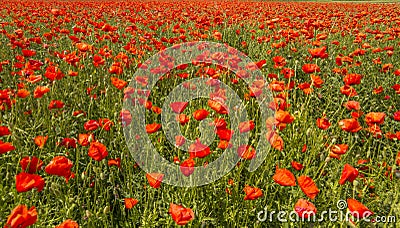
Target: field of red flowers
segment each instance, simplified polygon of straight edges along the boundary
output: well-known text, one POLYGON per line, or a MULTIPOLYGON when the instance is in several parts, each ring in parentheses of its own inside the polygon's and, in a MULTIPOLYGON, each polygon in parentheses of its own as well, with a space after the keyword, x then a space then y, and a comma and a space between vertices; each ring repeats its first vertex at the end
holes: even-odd
MULTIPOLYGON (((4 0, 0 12, 0 174, 0 225, 6 227, 154 227, 184 225, 215 227, 295 227, 313 225, 324 227, 350 226, 365 227, 371 225, 394 227, 396 216, 400 214, 400 57, 400 4, 227 1, 47 1, 16 1, 4 0), (156 170, 147 173, 141 168, 128 148, 123 127, 141 122, 147 123, 145 129, 155 149, 167 160, 176 165, 184 176, 190 178, 195 172, 195 167, 207 167, 227 149, 236 150, 239 160, 230 171, 212 183, 196 187, 183 187, 162 183, 169 175, 156 170), (179 44, 194 41, 206 41, 223 44, 247 55, 253 62, 245 67, 263 72, 252 84, 245 84, 247 74, 242 71, 234 73, 222 66, 194 62, 174 66, 174 60, 162 54, 161 64, 150 71, 166 73, 151 90, 146 89, 150 79, 147 75, 133 77, 138 69, 146 67, 146 60, 161 51, 179 44), (179 86, 195 93, 202 89, 187 80, 205 78, 207 87, 213 91, 203 98, 166 103, 168 94, 179 86), (164 132, 168 127, 162 122, 162 113, 173 111, 183 136, 177 136, 171 141, 164 132), (124 101, 133 100, 134 94, 145 95, 146 99, 131 101, 145 108, 145 119, 141 120, 122 106, 124 101), (255 149, 261 141, 270 145, 266 159, 255 171, 251 172, 247 168, 259 152, 255 149), (223 104, 231 98, 221 84, 235 91, 245 109, 232 111, 223 104), (247 112, 248 120, 233 126, 228 117, 236 112, 247 112), (215 137, 209 143, 203 141, 202 129, 213 126, 215 137), (239 146, 230 142, 231 137, 247 134, 249 141, 239 146), (348 219, 331 219, 325 212, 331 210, 348 214, 348 219), (273 112, 273 118, 263 119, 260 104, 273 112), (265 103, 256 103, 268 91, 272 99, 265 103), (277 217, 278 211, 287 211, 284 222, 277 217), (303 221, 312 217, 323 218, 318 221, 303 221), (162 70, 167 66, 174 69, 168 72, 162 70), (290 220, 289 215, 295 215, 296 221, 290 220)), ((216 59, 221 57, 204 52, 201 57, 216 59)), ((135 135, 137 141, 144 135, 135 135)))

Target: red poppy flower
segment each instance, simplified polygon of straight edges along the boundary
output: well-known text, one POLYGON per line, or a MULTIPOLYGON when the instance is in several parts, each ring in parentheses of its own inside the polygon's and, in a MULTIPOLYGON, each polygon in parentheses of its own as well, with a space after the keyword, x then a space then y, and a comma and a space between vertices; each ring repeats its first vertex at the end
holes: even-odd
POLYGON ((150 134, 157 132, 161 127, 161 124, 155 123, 151 123, 153 124, 147 124, 146 127, 146 131, 149 135, 150 134))
POLYGON ((304 218, 306 219, 310 217, 308 216, 315 216, 315 215, 317 212, 317 210, 315 206, 310 202, 304 199, 299 199, 295 205, 294 208, 295 212, 297 213, 300 218, 304 218))
POLYGON ((218 129, 216 130, 221 129, 226 129, 227 123, 225 120, 226 119, 220 118, 215 118, 213 122, 214 123, 209 124, 212 125, 213 125, 218 129))
POLYGON ((112 125, 113 127, 114 123, 110 120, 107 118, 99 118, 98 122, 100 127, 106 131, 110 131, 112 125))
POLYGON ((6 142, 2 142, 0 139, 0 154, 4 154, 11 151, 17 149, 11 144, 13 143, 6 142))
POLYGON ((73 164, 69 159, 63 156, 55 156, 51 161, 45 168, 45 172, 51 175, 55 175, 65 177, 67 184, 69 180, 69 179, 74 177, 74 173, 71 172, 71 167, 72 169, 73 164))
POLYGON ((276 168, 275 175, 274 173, 273 179, 276 183, 282 186, 296 186, 295 176, 294 176, 292 172, 291 173, 288 169, 280 168, 276 168))
POLYGON ((341 87, 340 90, 342 94, 347 96, 349 97, 353 97, 357 95, 357 91, 351 86, 347 85, 345 85, 341 87))
POLYGON ((358 201, 354 199, 350 198, 351 199, 347 199, 347 202, 348 208, 351 214, 356 218, 361 219, 369 216, 374 214, 373 212, 368 209, 368 208, 358 201))
POLYGON ((195 161, 191 158, 189 158, 185 160, 180 164, 180 171, 184 174, 182 175, 189 176, 194 172, 195 161))
POLYGON ((291 165, 295 170, 300 171, 302 168, 303 170, 303 165, 302 164, 295 161, 293 161, 292 160, 291 165))
POLYGON ((108 152, 106 146, 101 143, 96 141, 92 141, 89 148, 88 153, 89 156, 96 161, 100 161, 104 159, 104 158, 108 156, 108 152))
POLYGON ((92 134, 79 134, 78 137, 78 143, 82 146, 88 146, 90 143, 90 141, 94 140, 94 135, 92 134))
POLYGON ((383 92, 384 90, 382 86, 380 86, 378 87, 373 89, 373 93, 375 94, 379 94, 383 92))
POLYGON ((256 155, 256 149, 249 145, 242 145, 238 147, 237 152, 238 156, 246 160, 250 160, 254 158, 256 155))
POLYGON ((231 148, 233 146, 231 142, 230 144, 230 141, 222 140, 220 140, 217 146, 219 148, 223 150, 228 149, 226 148, 231 148))
POLYGON ((274 63, 274 68, 281 68, 285 66, 286 64, 286 59, 281 56, 276 56, 272 58, 272 59, 274 63))
POLYGON ((68 219, 66 220, 59 225, 54 228, 79 228, 79 224, 76 222, 70 219, 68 219))
POLYGON ((251 121, 241 122, 239 125, 239 132, 242 133, 248 132, 254 129, 255 125, 253 120, 249 120, 251 121))
POLYGON ((270 145, 275 149, 281 151, 284 149, 284 142, 281 136, 277 135, 279 134, 273 131, 268 131, 266 135, 266 137, 270 145))
POLYGON ((362 76, 359 74, 351 73, 353 74, 348 74, 344 77, 343 82, 344 80, 345 85, 357 85, 361 83, 362 76))
POLYGON ((36 188, 38 192, 42 191, 44 187, 45 183, 44 179, 40 176, 36 174, 31 174, 23 172, 16 175, 16 190, 19 192, 25 192, 29 191, 34 188, 36 188))
POLYGON ((279 111, 275 112, 275 117, 276 121, 278 121, 280 123, 290 124, 291 123, 294 121, 294 118, 289 112, 281 110, 277 110, 279 111))
MULTIPOLYGON (((109 73, 119 75, 123 73, 123 70, 121 66, 123 66, 119 63, 113 63, 111 67, 110 65, 109 71, 108 69, 109 73)), ((118 88, 120 87, 119 84, 116 84, 119 86, 115 86, 118 88)), ((120 80, 119 79, 114 77, 114 80, 116 79, 120 80)), ((112 80, 113 82, 113 79, 111 79, 112 80)))
POLYGON ((176 137, 175 135, 175 146, 179 147, 183 145, 185 142, 185 137, 181 135, 177 135, 176 137))
POLYGON ((319 190, 314 182, 311 177, 305 176, 304 175, 299 177, 298 176, 297 180, 302 191, 311 199, 313 199, 318 195, 319 191, 319 190))
POLYGON ((27 205, 19 205, 13 209, 8 217, 7 221, 5 225, 5 228, 25 228, 34 224, 37 220, 37 212, 35 207, 33 206, 28 210, 26 206, 27 205))
POLYGON ((360 110, 361 108, 360 103, 356 101, 348 101, 342 105, 348 110, 360 110))
POLYGON ((228 108, 222 103, 214 99, 209 99, 208 102, 208 106, 215 111, 220 114, 228 114, 228 108))
POLYGON ((72 138, 63 138, 61 142, 57 145, 62 146, 64 146, 66 148, 76 148, 76 139, 72 138))
POLYGON ((327 58, 328 56, 329 55, 325 52, 327 47, 326 46, 322 46, 324 47, 312 49, 308 49, 308 51, 314 59, 315 58, 327 58))
POLYGON ((178 114, 184 111, 185 107, 186 108, 188 104, 188 102, 174 102, 170 104, 171 109, 176 113, 178 114))
POLYGON ((35 144, 41 149, 43 148, 48 138, 48 136, 36 136, 34 139, 35 144))
POLYGON ((27 172, 31 174, 35 173, 40 170, 41 170, 43 165, 43 161, 38 158, 35 156, 31 157, 27 156, 23 158, 22 158, 20 162, 20 166, 22 167, 22 170, 27 172))
POLYGON ((321 88, 324 83, 324 81, 319 77, 321 76, 311 75, 310 75, 312 83, 313 86, 317 88, 321 88))
POLYGON ((87 121, 84 125, 84 129, 87 131, 93 131, 97 129, 99 126, 100 128, 100 125, 98 121, 96 120, 91 120, 87 121))
POLYGON ((359 123, 357 119, 351 118, 353 119, 344 119, 339 121, 339 123, 338 123, 340 128, 345 131, 354 133, 360 131, 362 128, 359 123))
POLYGON ((335 158, 340 160, 340 155, 344 154, 346 153, 348 149, 348 145, 346 144, 335 144, 337 145, 333 145, 330 149, 330 154, 328 155, 332 158, 335 158))
POLYGON ((118 166, 116 167, 121 168, 121 158, 118 158, 114 159, 109 159, 107 164, 108 164, 109 167, 114 166, 118 166))
POLYGON ((193 116, 196 120, 200 121, 204 119, 208 116, 209 112, 207 110, 203 109, 198 109, 200 110, 196 110, 193 114, 193 116))
POLYGON ((245 192, 246 196, 245 195, 244 200, 254 200, 263 196, 263 194, 262 190, 256 187, 246 186, 243 191, 245 192))
POLYGON ((128 83, 125 81, 116 77, 111 77, 111 82, 113 85, 114 86, 119 90, 125 89, 124 88, 128 83))
POLYGON ((321 71, 319 67, 320 66, 318 66, 315 64, 304 64, 302 67, 303 72, 308 74, 312 73, 319 72, 321 71))
POLYGON ((132 121, 132 115, 131 115, 129 110, 122 110, 120 113, 120 115, 122 122, 123 127, 125 127, 129 125, 132 121))
POLYGON ((51 91, 50 90, 48 87, 42 86, 37 86, 34 91, 34 98, 40 98, 45 94, 51 91))
POLYGON ((396 111, 393 115, 393 119, 396 121, 400 121, 400 111, 396 111))
POLYGON ((137 199, 133 198, 125 198, 124 201, 125 208, 128 209, 128 210, 133 208, 139 201, 137 199))
POLYGON ((372 126, 372 125, 376 124, 378 125, 383 124, 384 120, 386 116, 386 114, 382 112, 371 112, 367 114, 366 113, 365 120, 368 126, 372 126))
POLYGON ((192 209, 183 207, 183 206, 170 203, 170 207, 168 212, 171 216, 174 221, 179 225, 185 225, 189 222, 194 219, 194 211, 193 213, 192 209))
POLYGON ((36 51, 35 50, 31 50, 23 49, 22 52, 24 57, 31 57, 35 55, 36 55, 36 51))
POLYGON ((190 117, 185 114, 180 114, 176 116, 177 121, 182 125, 184 125, 189 122, 190 118, 189 120, 190 117))
POLYGON ((316 123, 318 128, 324 130, 328 129, 329 128, 331 124, 328 119, 325 116, 321 118, 317 118, 317 119, 316 123))
POLYGON ((352 182, 357 178, 358 174, 358 170, 351 166, 352 165, 346 164, 345 165, 343 169, 342 174, 340 179, 339 184, 343 185, 346 181, 352 182))
POLYGON ((150 186, 154 188, 159 188, 162 182, 164 175, 165 174, 157 173, 148 173, 147 172, 146 177, 150 186))
POLYGON ((19 89, 17 93, 17 96, 20 98, 25 98, 29 96, 30 94, 30 92, 28 90, 24 89, 19 89))
POLYGON ((217 129, 216 133, 218 136, 220 140, 224 140, 229 141, 234 133, 234 131, 229 129, 217 129))
POLYGON ((49 111, 50 110, 55 109, 60 109, 64 107, 64 103, 62 101, 58 100, 52 100, 48 106, 49 111))
POLYGON ((196 139, 195 143, 191 144, 189 147, 189 153, 191 158, 194 158, 198 157, 199 158, 203 158, 209 155, 211 152, 209 147, 205 145, 200 142, 200 139, 196 139))
POLYGON ((11 133, 8 127, 6 126, 0 126, 0 137, 2 136, 11 135, 11 133))

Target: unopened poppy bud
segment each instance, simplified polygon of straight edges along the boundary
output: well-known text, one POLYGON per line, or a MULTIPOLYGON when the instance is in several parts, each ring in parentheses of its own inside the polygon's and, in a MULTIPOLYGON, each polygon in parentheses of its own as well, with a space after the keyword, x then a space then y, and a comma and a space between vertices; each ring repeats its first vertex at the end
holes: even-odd
POLYGON ((103 213, 106 214, 110 212, 110 206, 105 206, 107 207, 104 207, 103 213))

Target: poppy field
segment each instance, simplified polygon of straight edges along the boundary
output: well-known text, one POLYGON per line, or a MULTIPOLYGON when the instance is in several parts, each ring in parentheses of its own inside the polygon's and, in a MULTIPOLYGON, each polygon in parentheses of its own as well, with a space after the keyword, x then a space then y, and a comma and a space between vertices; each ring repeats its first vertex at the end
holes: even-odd
POLYGON ((210 227, 397 227, 400 204, 400 5, 392 3, 344 3, 233 1, 61 1, 21 1, 5 0, 0 11, 0 227, 164 227, 179 226, 210 227), (227 153, 237 160, 221 164, 234 164, 213 178, 200 173, 218 162, 227 153), (147 155, 150 148, 175 167, 176 176, 155 167, 162 162, 147 155), (192 46, 197 50, 186 63, 179 63, 181 56, 168 54, 178 50, 184 56, 192 46), (227 52, 212 52, 213 47, 226 48, 227 52), (233 120, 245 112, 247 119, 233 120), (332 219, 325 212, 338 211, 332 219), (145 162, 154 163, 153 167, 144 167, 145 162), (140 133, 131 133, 132 128, 138 128, 140 133))

